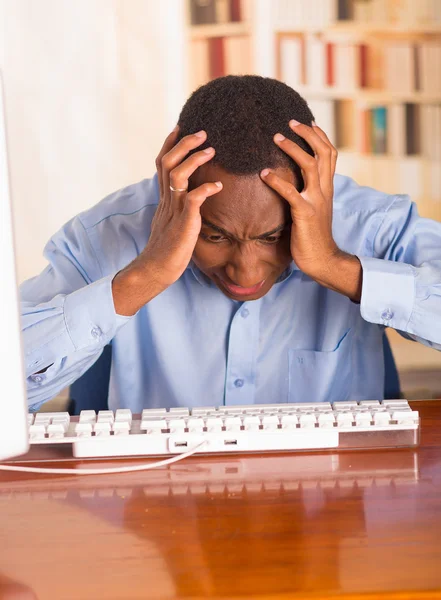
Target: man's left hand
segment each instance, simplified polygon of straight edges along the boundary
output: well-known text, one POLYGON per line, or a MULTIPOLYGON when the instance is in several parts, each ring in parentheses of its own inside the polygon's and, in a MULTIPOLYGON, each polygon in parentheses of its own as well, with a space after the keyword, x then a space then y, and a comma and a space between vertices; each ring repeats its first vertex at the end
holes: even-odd
POLYGON ((295 186, 268 169, 264 169, 261 173, 262 180, 272 188, 289 203, 292 217, 291 240, 291 253, 294 261, 300 270, 321 284, 345 295, 356 301, 360 301, 362 272, 361 265, 357 257, 341 252, 332 236, 333 184, 337 158, 337 151, 323 131, 314 124, 310 127, 293 120, 289 123, 292 130, 309 144, 314 152, 314 158, 294 142, 279 134, 274 135, 274 142, 300 167, 304 181, 304 188, 300 193, 295 186))

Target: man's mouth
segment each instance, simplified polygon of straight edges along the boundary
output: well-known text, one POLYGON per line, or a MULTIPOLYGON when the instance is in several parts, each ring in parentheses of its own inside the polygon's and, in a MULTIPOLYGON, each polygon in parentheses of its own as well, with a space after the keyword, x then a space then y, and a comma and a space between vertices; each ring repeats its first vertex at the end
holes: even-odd
POLYGON ((228 283, 222 279, 221 280, 222 284, 227 291, 232 295, 237 296, 250 296, 255 294, 259 292, 265 283, 266 280, 264 280, 255 285, 251 287, 244 287, 233 284, 228 283))

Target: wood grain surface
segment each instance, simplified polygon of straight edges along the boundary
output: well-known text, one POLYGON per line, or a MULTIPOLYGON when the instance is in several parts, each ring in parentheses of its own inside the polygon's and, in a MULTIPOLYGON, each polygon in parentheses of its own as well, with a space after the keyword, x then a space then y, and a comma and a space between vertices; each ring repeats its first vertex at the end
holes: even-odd
MULTIPOLYGON (((411 403, 422 416, 422 442, 418 449, 334 452, 256 456, 194 457, 165 469, 129 474, 77 477, 0 473, 0 599, 65 600, 75 599, 114 600, 177 598, 280 598, 422 599, 441 598, 441 401, 411 403)), ((123 465, 122 461, 92 461, 93 466, 123 465)), ((135 464, 140 461, 128 460, 123 464, 135 464)))

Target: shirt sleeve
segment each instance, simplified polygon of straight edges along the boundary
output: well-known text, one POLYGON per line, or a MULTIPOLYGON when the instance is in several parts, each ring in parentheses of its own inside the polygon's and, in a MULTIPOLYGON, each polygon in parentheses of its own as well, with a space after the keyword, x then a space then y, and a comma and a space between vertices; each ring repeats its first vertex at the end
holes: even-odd
POLYGON ((359 257, 363 271, 363 281, 361 303, 361 315, 366 321, 394 328, 404 335, 441 351, 441 223, 420 217, 415 204, 406 196, 396 196, 379 227, 375 237, 373 248, 373 257, 359 257))
POLYGON ((29 408, 34 410, 53 397, 83 374, 99 357, 105 345, 109 343, 116 333, 130 318, 117 315, 114 307, 111 284, 115 274, 104 276, 81 220, 77 216, 51 239, 45 249, 45 256, 50 263, 41 274, 23 283, 20 290, 21 294, 22 328, 29 408))

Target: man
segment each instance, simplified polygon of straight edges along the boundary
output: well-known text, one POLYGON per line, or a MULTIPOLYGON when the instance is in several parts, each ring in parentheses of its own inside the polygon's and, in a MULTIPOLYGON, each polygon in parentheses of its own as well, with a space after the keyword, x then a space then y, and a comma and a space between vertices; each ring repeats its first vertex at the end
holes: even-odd
POLYGON ((112 368, 108 408, 127 407, 138 413, 145 407, 160 407, 383 398, 384 381, 383 332, 387 325, 420 342, 441 350, 441 224, 420 218, 408 196, 389 196, 334 174, 337 154, 324 132, 315 123, 306 102, 295 91, 280 82, 255 76, 228 77, 217 79, 197 90, 184 105, 177 128, 168 136, 157 160, 157 175, 113 194, 96 206, 72 220, 48 242, 45 253, 50 265, 38 276, 22 284, 23 324, 30 408, 35 409, 79 377, 96 361, 106 344, 112 343, 112 368))

